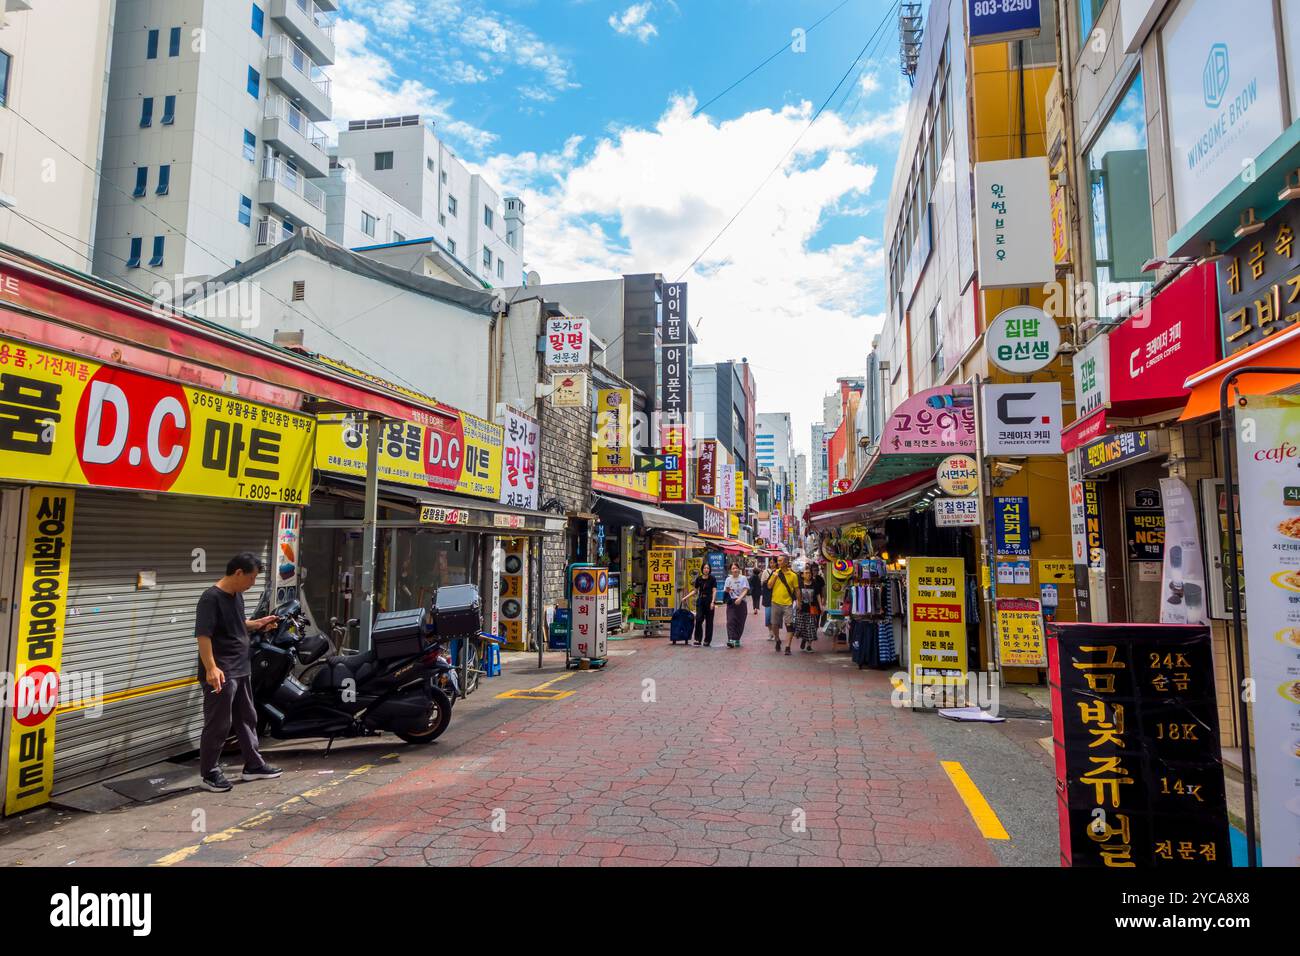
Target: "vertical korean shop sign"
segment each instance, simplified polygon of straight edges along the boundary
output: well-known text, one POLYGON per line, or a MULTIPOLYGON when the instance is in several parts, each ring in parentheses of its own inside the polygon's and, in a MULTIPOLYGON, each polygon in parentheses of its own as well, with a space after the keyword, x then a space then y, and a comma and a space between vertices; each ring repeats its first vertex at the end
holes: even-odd
POLYGON ((500 503, 526 509, 537 510, 539 493, 539 476, 538 472, 540 428, 537 420, 514 409, 507 407, 499 423, 504 429, 503 458, 500 503))
POLYGON ((687 436, 686 425, 664 425, 662 429, 662 447, 665 464, 661 479, 662 501, 670 503, 684 503, 688 502, 687 485, 687 436))
POLYGON ((315 421, 312 417, 39 348, 23 342, 0 338, 0 478, 26 482, 114 488, 302 506, 309 497, 315 421))
POLYGON ((56 719, 67 605, 68 570, 71 553, 74 491, 49 487, 34 487, 29 490, 23 533, 21 585, 15 597, 18 621, 10 722, 5 812, 10 814, 48 802, 52 786, 56 719))
POLYGON ((596 472, 606 474, 629 474, 633 473, 632 448, 632 397, 630 388, 597 389, 597 445, 596 472))
POLYGON ((696 470, 696 480, 695 497, 700 498, 713 499, 717 493, 718 465, 718 442, 714 440, 702 440, 699 444, 699 454, 696 470))
POLYGON ((914 684, 960 684, 966 680, 967 662, 967 640, 964 602, 965 598, 964 564, 962 560, 916 557, 908 563, 909 643, 911 649, 914 684))
POLYGON ((647 615, 650 620, 665 620, 670 619, 674 611, 675 567, 675 552, 670 549, 651 549, 647 555, 647 615))
POLYGON ((669 283, 663 287, 664 313, 661 335, 661 409, 666 424, 676 424, 684 422, 687 411, 687 348, 689 335, 687 313, 687 283, 669 283))
POLYGON ((1249 676, 1257 686, 1254 713, 1256 770, 1259 786, 1263 862, 1267 866, 1300 866, 1300 396, 1246 396, 1236 413, 1240 505, 1244 559, 1246 605, 1249 609, 1249 676))
POLYGON ((1232 866, 1209 627, 1126 624, 1054 624, 1048 630, 1049 679, 1057 771, 1058 813, 1062 866, 1134 868, 1177 866, 1224 867, 1232 866))
POLYGON ((1000 556, 1030 556, 1029 498, 1022 496, 1013 497, 997 497, 993 498, 995 525, 996 554, 1000 556))
POLYGON ((1055 280, 1055 264, 1053 259, 1049 177, 1046 157, 979 162, 975 168, 976 243, 980 283, 986 289, 1040 286, 1055 280))

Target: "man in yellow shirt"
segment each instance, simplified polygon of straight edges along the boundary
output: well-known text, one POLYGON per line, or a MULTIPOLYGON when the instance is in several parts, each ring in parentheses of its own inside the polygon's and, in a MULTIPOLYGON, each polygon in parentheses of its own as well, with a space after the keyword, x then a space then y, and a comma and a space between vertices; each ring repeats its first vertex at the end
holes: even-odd
POLYGON ((786 628, 792 629, 797 602, 799 585, 797 576, 790 566, 789 555, 782 555, 777 569, 770 573, 765 583, 771 591, 771 610, 770 631, 778 653, 782 650, 781 631, 786 628))

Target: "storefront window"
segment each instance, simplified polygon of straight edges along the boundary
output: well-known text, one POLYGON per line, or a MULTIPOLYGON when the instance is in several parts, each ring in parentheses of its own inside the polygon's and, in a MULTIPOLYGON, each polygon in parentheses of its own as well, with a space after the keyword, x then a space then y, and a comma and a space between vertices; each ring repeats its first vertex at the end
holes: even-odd
POLYGON ((1091 216, 1097 317, 1113 319, 1127 313, 1152 286, 1142 268, 1154 253, 1142 76, 1137 74, 1088 153, 1088 201, 1091 216))
POLYGON ((423 529, 398 529, 396 543, 396 567, 390 592, 394 597, 394 610, 424 607, 433 599, 439 587, 473 582, 472 567, 472 551, 469 534, 437 532, 423 529))

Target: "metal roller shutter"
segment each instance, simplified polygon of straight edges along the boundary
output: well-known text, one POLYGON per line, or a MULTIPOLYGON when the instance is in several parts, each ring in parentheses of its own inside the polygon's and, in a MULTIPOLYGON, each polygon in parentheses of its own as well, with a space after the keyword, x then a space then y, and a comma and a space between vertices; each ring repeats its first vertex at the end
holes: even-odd
MULTIPOLYGON (((68 615, 62 661, 63 673, 102 673, 104 706, 98 717, 77 708, 58 714, 53 792, 57 794, 196 748, 201 725, 201 700, 196 678, 196 647, 193 635, 195 605, 201 593, 221 576, 228 558, 247 549, 267 559, 274 532, 274 509, 261 505, 173 496, 145 499, 131 493, 77 492, 72 538, 68 615), (137 577, 140 571, 156 571, 156 587, 137 589, 137 577), (195 572, 195 548, 204 548, 206 568, 195 572)), ((265 575, 245 597, 250 614, 261 595, 265 575)))

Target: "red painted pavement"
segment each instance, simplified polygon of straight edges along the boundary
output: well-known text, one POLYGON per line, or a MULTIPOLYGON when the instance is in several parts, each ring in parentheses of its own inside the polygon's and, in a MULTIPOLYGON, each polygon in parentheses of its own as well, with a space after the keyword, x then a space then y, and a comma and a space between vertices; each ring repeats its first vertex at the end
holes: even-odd
MULTIPOLYGON (((824 637, 815 655, 773 653, 757 618, 751 615, 742 649, 671 646, 665 639, 611 642, 611 650, 636 650, 635 655, 614 657, 605 671, 577 673, 554 687, 576 692, 564 701, 548 702, 418 769, 245 858, 247 864, 461 865, 994 865, 995 858, 950 784, 911 713, 890 707, 888 674, 843 666, 847 654, 830 654, 824 637), (797 809, 807 818, 804 833, 793 828, 797 809), (654 701, 643 701, 646 680, 653 681, 654 701), (505 829, 493 830, 494 813, 505 829)), ((725 645, 723 614, 719 610, 717 640, 725 645)))

